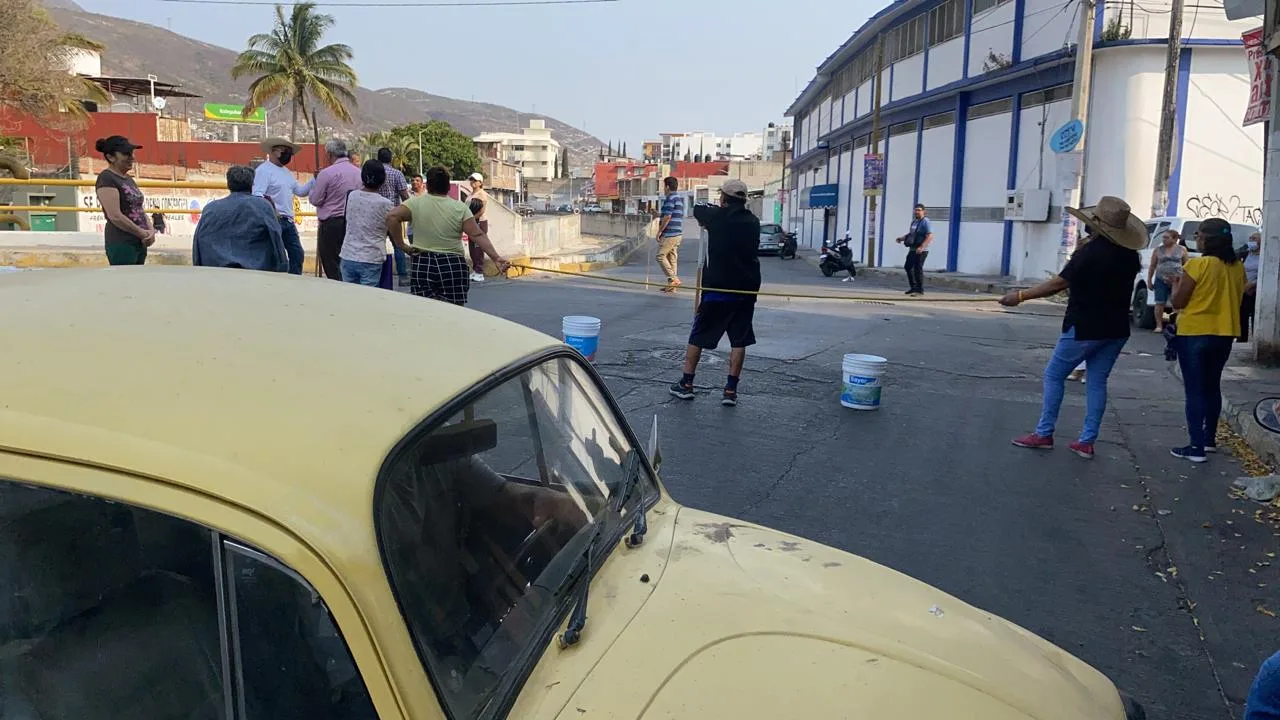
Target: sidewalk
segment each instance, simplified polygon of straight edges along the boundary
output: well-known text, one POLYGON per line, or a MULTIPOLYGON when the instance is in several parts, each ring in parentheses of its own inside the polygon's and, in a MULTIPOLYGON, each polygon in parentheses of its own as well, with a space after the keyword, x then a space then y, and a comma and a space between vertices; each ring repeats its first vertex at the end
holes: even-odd
POLYGON ((1280 369, 1260 367, 1254 363, 1252 344, 1236 345, 1228 365, 1224 372, 1222 385, 1223 405, 1222 415, 1234 431, 1241 436, 1258 455, 1261 460, 1273 468, 1280 467, 1280 435, 1269 431, 1258 425, 1254 418, 1254 406, 1265 397, 1280 397, 1280 369))
MULTIPOLYGON (((944 288, 1002 295, 1014 290, 1030 288, 1035 282, 1017 280, 1011 276, 981 275, 964 273, 937 271, 925 271, 925 286, 935 288, 944 288)), ((857 271, 859 276, 880 279, 907 287, 905 271, 902 267, 865 267, 859 264, 857 271)), ((801 250, 798 256, 805 261, 817 266, 819 257, 810 251, 801 250)))

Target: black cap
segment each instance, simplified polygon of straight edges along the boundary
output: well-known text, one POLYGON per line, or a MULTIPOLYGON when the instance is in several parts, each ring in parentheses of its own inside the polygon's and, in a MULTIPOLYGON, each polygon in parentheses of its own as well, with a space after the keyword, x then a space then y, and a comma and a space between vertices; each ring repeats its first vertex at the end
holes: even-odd
POLYGON ((1225 220, 1221 218, 1210 218, 1203 221, 1198 228, 1199 232, 1206 238, 1215 237, 1232 237, 1232 226, 1225 220))
POLYGON ((100 139, 95 143, 96 150, 101 153, 106 154, 126 152, 143 147, 132 143, 124 136, 114 135, 106 138, 100 139))

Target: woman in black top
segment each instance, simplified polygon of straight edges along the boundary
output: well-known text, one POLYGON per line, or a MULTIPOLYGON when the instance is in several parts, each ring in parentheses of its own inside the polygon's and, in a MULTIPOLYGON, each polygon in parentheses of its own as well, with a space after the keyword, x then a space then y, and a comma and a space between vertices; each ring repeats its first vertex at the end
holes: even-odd
POLYGON ((144 198, 133 178, 128 175, 134 164, 134 150, 140 147, 121 136, 110 136, 96 142, 95 147, 106 159, 109 167, 99 174, 96 183, 97 198, 107 221, 104 230, 105 249, 109 265, 142 265, 145 261, 148 247, 154 243, 155 235, 144 210, 144 198))

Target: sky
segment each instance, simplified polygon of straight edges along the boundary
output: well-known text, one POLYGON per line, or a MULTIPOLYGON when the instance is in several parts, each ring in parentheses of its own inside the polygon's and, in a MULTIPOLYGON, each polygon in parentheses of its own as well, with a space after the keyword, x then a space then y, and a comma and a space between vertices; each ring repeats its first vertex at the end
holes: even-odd
MULTIPOLYGON (((392 8, 320 6, 337 21, 327 40, 351 45, 360 85, 374 89, 403 86, 445 96, 497 103, 528 113, 547 114, 607 141, 627 141, 629 154, 639 156, 640 142, 664 132, 703 131, 727 134, 762 130, 770 121, 777 121, 825 58, 888 0, 620 0, 602 4, 518 7, 392 8)), ((160 0, 76 0, 85 10, 150 23, 210 43, 240 51, 252 33, 269 31, 274 14, 271 6, 200 5, 160 0)))

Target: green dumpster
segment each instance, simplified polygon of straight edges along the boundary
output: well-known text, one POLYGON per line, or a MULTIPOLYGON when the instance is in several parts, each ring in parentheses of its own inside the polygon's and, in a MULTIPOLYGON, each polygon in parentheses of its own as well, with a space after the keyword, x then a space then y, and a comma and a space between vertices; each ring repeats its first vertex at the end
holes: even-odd
POLYGON ((30 226, 32 231, 56 231, 56 214, 43 214, 31 213, 29 217, 30 226))

